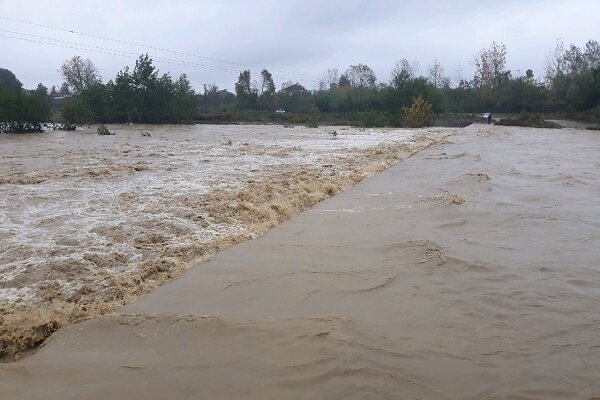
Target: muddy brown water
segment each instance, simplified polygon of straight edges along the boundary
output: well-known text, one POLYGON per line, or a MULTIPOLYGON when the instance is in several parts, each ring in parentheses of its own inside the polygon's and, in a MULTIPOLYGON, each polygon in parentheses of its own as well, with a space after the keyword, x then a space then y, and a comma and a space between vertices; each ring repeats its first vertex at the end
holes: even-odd
POLYGON ((285 128, 278 126, 177 126, 111 125, 116 136, 98 136, 91 127, 75 132, 50 132, 41 135, 0 135, 0 302, 35 302, 41 300, 42 284, 53 286, 68 294, 74 294, 83 284, 80 276, 104 270, 113 275, 124 274, 136 269, 165 243, 186 251, 196 243, 209 243, 220 237, 237 234, 253 236, 252 227, 233 221, 223 221, 208 213, 206 204, 220 199, 205 200, 206 195, 217 190, 227 193, 243 190, 259 183, 270 183, 276 190, 282 173, 313 172, 319 175, 335 175, 343 178, 359 174, 358 170, 373 161, 363 152, 381 145, 396 146, 413 141, 420 133, 408 130, 363 130, 340 127, 309 129, 303 127, 285 128), (335 129, 340 132, 336 140, 328 133, 335 129), (150 137, 142 136, 141 132, 149 132, 150 137))
POLYGON ((275 228, 262 237, 228 249, 117 313, 72 326, 56 333, 38 353, 22 361, 0 367, 0 397, 9 399, 68 398, 129 399, 155 398, 350 399, 592 399, 600 396, 600 196, 600 135, 576 129, 553 130, 473 126, 450 138, 451 143, 431 147, 275 228))
POLYGON ((50 132, 38 135, 0 135, 0 320, 0 362, 18 358, 34 349, 53 332, 71 322, 111 312, 176 276, 188 267, 235 243, 258 236, 282 221, 404 158, 452 132, 452 130, 356 129, 345 127, 316 128, 270 126, 160 126, 117 125, 109 127, 116 136, 98 136, 91 127, 75 132, 50 132))

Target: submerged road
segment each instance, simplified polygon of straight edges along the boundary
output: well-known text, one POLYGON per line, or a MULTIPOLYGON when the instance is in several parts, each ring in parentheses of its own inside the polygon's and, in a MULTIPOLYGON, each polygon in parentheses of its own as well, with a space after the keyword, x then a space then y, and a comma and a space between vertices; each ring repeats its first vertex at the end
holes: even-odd
POLYGON ((600 134, 576 129, 552 130, 473 126, 450 138, 448 143, 435 145, 301 214, 258 239, 245 242, 220 253, 115 314, 104 316, 59 330, 36 354, 18 362, 0 366, 0 399, 12 399, 380 399, 568 399, 592 399, 600 394, 600 134))

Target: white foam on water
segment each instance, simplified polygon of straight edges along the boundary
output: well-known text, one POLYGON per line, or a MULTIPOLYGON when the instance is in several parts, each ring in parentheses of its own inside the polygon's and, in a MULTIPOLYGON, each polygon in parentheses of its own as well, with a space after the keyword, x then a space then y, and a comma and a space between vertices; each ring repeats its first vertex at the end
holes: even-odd
MULTIPOLYGON (((349 169, 358 151, 380 146, 415 142, 424 131, 396 129, 363 129, 331 127, 314 129, 301 127, 291 129, 278 126, 132 126, 119 125, 110 127, 117 135, 104 137, 93 134, 91 129, 71 133, 51 132, 44 135, 0 135, 0 173, 8 183, 0 184, 0 301, 31 301, 35 287, 49 278, 67 291, 79 284, 77 276, 99 268, 115 274, 128 272, 157 249, 144 241, 145 235, 164 235, 165 245, 186 247, 192 243, 209 243, 222 236, 240 233, 255 236, 246 226, 218 223, 201 209, 198 202, 201 196, 216 190, 237 191, 256 181, 267 181, 281 172, 301 169, 322 171, 347 177, 355 172, 349 169), (334 128, 339 132, 335 140, 329 133, 334 128), (141 137, 140 131, 149 131, 152 137, 141 137), (95 261, 95 255, 104 261, 95 261)), ((357 210, 320 210, 336 212, 353 212, 357 210)))

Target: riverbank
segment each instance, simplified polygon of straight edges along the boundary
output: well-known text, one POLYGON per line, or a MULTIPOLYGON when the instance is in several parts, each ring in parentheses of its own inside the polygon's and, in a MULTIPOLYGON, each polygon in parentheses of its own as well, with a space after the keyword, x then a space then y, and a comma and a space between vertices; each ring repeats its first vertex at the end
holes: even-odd
MULTIPOLYGON (((263 111, 241 111, 239 112, 215 113, 200 113, 194 122, 201 124, 278 124, 288 126, 334 126, 338 125, 372 128, 377 127, 406 127, 407 123, 402 113, 396 113, 373 111, 334 113, 296 113, 292 112, 278 113, 263 111)), ((433 115, 431 126, 438 127, 457 127, 462 128, 480 120, 477 115, 464 113, 442 113, 433 115)))

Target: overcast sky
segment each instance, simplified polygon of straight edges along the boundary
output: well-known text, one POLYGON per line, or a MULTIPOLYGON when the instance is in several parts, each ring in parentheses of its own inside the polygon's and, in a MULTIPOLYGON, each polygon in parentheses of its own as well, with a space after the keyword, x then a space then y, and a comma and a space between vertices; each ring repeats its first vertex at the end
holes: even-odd
POLYGON ((455 81, 459 64, 464 76, 471 77, 473 70, 471 63, 473 54, 493 41, 502 42, 508 46, 508 68, 514 71, 532 69, 537 77, 543 76, 545 55, 559 39, 582 47, 588 39, 600 40, 600 0, 452 1, 400 0, 358 1, 310 0, 198 1, 107 0, 101 1, 67 0, 0 0, 0 16, 74 31, 74 33, 4 19, 0 19, 0 66, 14 72, 27 88, 34 88, 39 81, 48 86, 62 83, 57 70, 64 60, 77 54, 90 59, 97 65, 105 82, 126 65, 134 66, 137 53, 149 52, 161 72, 169 72, 175 77, 185 71, 198 91, 203 83, 215 83, 222 88, 232 89, 240 70, 246 67, 256 73, 264 66, 273 72, 277 86, 287 80, 300 81, 310 90, 316 80, 329 68, 337 68, 342 72, 351 64, 363 63, 373 68, 379 81, 388 81, 395 62, 402 58, 418 61, 422 74, 435 57, 441 62, 448 76, 455 81), (171 50, 169 52, 86 36, 77 32, 171 50), (94 50, 120 54, 114 55, 54 46, 48 43, 81 48, 81 44, 104 48, 94 50), (14 39, 23 38, 44 43, 14 39), (222 62, 202 57, 228 61, 222 62))

